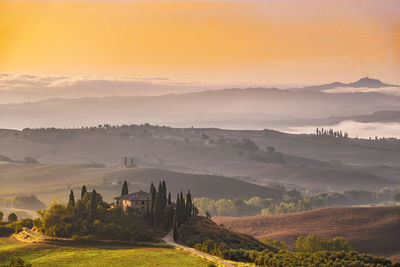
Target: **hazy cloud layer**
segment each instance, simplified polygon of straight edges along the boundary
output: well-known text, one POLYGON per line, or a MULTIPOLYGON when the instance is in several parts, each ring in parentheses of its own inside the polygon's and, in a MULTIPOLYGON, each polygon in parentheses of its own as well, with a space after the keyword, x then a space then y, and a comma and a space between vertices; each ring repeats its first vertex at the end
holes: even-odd
MULTIPOLYGON (((352 121, 343 121, 339 123, 334 125, 330 125, 320 126, 319 128, 331 129, 338 131, 348 132, 350 137, 368 138, 375 138, 375 136, 382 137, 393 137, 400 138, 400 123, 386 123, 376 122, 364 123, 352 121)), ((293 127, 286 132, 298 134, 307 133, 315 133, 316 127, 314 126, 308 126, 304 127, 293 127)))
POLYGON ((329 93, 345 93, 364 92, 376 92, 389 94, 393 95, 400 96, 400 87, 395 87, 389 86, 391 87, 373 88, 369 88, 363 87, 357 88, 343 87, 333 88, 335 89, 324 90, 324 92, 329 93))
MULTIPOLYGON (((93 97, 122 96, 151 96, 175 93, 196 92, 205 90, 227 88, 234 87, 243 88, 255 86, 274 86, 266 82, 260 82, 256 81, 251 83, 238 81, 232 82, 215 82, 211 83, 204 81, 182 81, 159 77, 149 78, 140 78, 122 77, 118 78, 87 76, 74 77, 60 76, 42 76, 0 73, 0 104, 11 103, 32 102, 52 98, 70 98, 93 97)), ((275 86, 287 87, 291 85, 276 85, 275 86)))

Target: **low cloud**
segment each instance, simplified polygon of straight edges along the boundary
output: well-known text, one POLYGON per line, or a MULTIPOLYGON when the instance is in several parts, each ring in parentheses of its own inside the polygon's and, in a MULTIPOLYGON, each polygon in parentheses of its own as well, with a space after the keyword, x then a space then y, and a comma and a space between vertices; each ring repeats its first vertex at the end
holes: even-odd
POLYGON ((326 90, 324 90, 324 92, 329 93, 346 93, 365 92, 375 92, 388 94, 393 95, 400 96, 400 87, 392 86, 388 87, 374 88, 361 87, 359 88, 349 87, 340 87, 332 89, 326 90))
MULTIPOLYGON (((338 131, 347 132, 350 137, 369 138, 375 138, 375 136, 388 138, 393 137, 400 138, 400 123, 388 123, 374 122, 364 123, 348 120, 346 120, 334 125, 323 125, 318 128, 331 129, 338 131)), ((315 133, 316 127, 314 126, 307 126, 303 127, 292 127, 286 132, 298 134, 307 133, 315 133)))
POLYGON ((162 78, 112 78, 83 76, 79 77, 55 76, 39 76, 29 75, 3 74, 0 74, 0 103, 18 103, 23 102, 38 101, 51 98, 70 98, 93 97, 120 96, 124 96, 145 95, 145 96, 187 92, 192 91, 203 90, 211 86, 205 84, 173 80, 162 78))
POLYGON ((196 92, 200 91, 235 87, 240 88, 263 86, 273 86, 272 84, 257 81, 253 82, 240 81, 230 82, 187 81, 174 80, 162 77, 139 78, 135 77, 111 77, 81 76, 77 77, 59 76, 42 76, 0 73, 0 104, 11 103, 33 102, 53 98, 71 98, 94 97, 123 96, 151 96, 175 93, 196 92))

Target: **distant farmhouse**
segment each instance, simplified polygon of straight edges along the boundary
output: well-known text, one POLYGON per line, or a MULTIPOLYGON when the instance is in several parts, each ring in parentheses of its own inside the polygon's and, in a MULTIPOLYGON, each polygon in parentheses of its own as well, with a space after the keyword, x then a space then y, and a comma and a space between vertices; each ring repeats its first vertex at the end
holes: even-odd
POLYGON ((134 163, 134 158, 132 157, 127 157, 125 156, 121 158, 121 167, 124 168, 132 168, 137 166, 134 163))
POLYGON ((147 207, 151 207, 152 203, 151 196, 151 194, 141 190, 138 192, 132 193, 117 197, 115 197, 113 202, 113 206, 119 206, 125 212, 131 211, 135 213, 143 213, 145 212, 147 207))

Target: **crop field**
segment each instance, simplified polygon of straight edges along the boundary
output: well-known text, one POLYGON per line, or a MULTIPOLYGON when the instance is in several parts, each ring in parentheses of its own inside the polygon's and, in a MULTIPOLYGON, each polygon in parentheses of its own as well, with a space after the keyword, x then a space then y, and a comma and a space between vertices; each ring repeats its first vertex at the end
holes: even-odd
POLYGON ((138 266, 195 266, 202 267, 211 264, 207 260, 188 254, 184 251, 172 248, 127 247, 83 246, 78 247, 53 245, 40 243, 31 244, 21 243, 15 240, 7 238, 0 238, 0 264, 6 263, 13 257, 19 257, 35 266, 138 266))
POLYGON ((389 207, 338 207, 319 209, 303 212, 261 216, 242 217, 238 218, 228 217, 214 217, 213 219, 216 223, 224 225, 235 231, 246 233, 258 238, 267 237, 286 242, 293 251, 297 237, 312 234, 327 238, 342 237, 346 238, 354 247, 359 252, 388 256, 398 255, 399 242, 400 238, 400 206, 391 206, 389 207))

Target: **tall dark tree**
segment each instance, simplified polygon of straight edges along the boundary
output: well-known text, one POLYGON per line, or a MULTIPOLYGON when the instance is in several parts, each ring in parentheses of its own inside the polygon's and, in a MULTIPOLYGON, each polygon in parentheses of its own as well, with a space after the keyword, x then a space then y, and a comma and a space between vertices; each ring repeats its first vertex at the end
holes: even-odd
POLYGON ((186 197, 186 205, 185 210, 186 220, 190 218, 192 214, 192 210, 193 206, 191 196, 190 190, 189 190, 186 197))
POLYGON ((167 205, 167 190, 165 181, 163 179, 162 184, 162 191, 161 195, 162 199, 162 207, 164 211, 167 205))
POLYGON ((171 204, 171 194, 169 191, 168 196, 168 206, 171 206, 172 202, 171 204))
POLYGON ((180 218, 179 219, 181 225, 185 220, 185 200, 183 196, 183 192, 181 190, 180 194, 179 213, 180 218))
POLYGON ((152 181, 150 188, 151 200, 150 217, 150 221, 152 225, 154 222, 154 207, 156 199, 156 195, 157 193, 153 183, 152 181))
POLYGON ((82 199, 84 195, 87 191, 86 187, 87 186, 83 185, 81 191, 81 197, 82 199))
POLYGON ((175 219, 177 227, 179 227, 181 222, 180 219, 181 219, 180 212, 180 196, 178 192, 177 197, 175 211, 175 219))
POLYGON ((97 192, 93 189, 90 202, 90 215, 93 220, 96 217, 97 213, 97 192))
POLYGON ((146 219, 149 220, 150 219, 150 215, 149 202, 148 198, 146 198, 146 219))
POLYGON ((125 180, 122 187, 121 196, 127 195, 129 193, 128 190, 128 185, 126 180, 125 180))
POLYGON ((179 237, 178 233, 179 229, 179 227, 177 219, 178 218, 177 209, 175 209, 175 212, 173 218, 173 237, 174 241, 177 241, 179 237))
POLYGON ((73 190, 71 190, 70 193, 69 198, 68 205, 73 206, 75 206, 75 202, 73 190))

